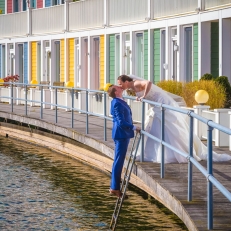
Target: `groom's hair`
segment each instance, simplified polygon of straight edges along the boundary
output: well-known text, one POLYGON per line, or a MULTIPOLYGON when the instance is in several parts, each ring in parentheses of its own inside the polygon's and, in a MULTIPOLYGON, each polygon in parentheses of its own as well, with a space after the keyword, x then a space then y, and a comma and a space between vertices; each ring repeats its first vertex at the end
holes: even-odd
POLYGON ((116 86, 112 84, 108 89, 108 91, 107 91, 109 96, 113 98, 117 97, 116 96, 115 94, 116 88, 113 86, 116 86))
POLYGON ((120 75, 117 79, 117 80, 121 80, 123 82, 128 81, 129 82, 133 81, 133 79, 126 75, 120 75))

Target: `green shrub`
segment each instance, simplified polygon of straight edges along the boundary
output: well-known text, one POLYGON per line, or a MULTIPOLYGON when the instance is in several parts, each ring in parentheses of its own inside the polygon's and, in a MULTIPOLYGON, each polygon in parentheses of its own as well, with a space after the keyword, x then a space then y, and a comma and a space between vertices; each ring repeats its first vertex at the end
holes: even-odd
POLYGON ((198 104, 195 100, 195 93, 199 90, 203 90, 207 91, 209 95, 209 99, 207 103, 205 104, 210 106, 210 109, 221 108, 225 107, 224 106, 225 101, 226 97, 225 91, 223 87, 224 86, 219 85, 213 80, 201 80, 199 81, 189 82, 184 85, 183 91, 181 96, 184 98, 186 103, 188 107, 193 107, 193 106, 198 104))
POLYGON ((183 97, 188 107, 193 107, 193 106, 198 104, 195 100, 195 93, 199 90, 205 90, 207 91, 209 95, 209 99, 207 103, 206 104, 210 106, 211 109, 218 108, 223 108, 225 103, 226 95, 224 87, 213 80, 203 80, 185 83, 173 81, 162 81, 158 83, 157 82, 157 86, 161 87, 162 89, 172 93, 180 96, 183 97))
POLYGON ((213 75, 209 73, 207 73, 203 75, 200 80, 213 80, 216 78, 212 76, 213 75))
POLYGON ((167 80, 165 81, 161 81, 157 83, 157 87, 158 86, 166 91, 170 92, 177 95, 181 95, 183 86, 183 83, 181 82, 179 82, 171 80, 167 80))
POLYGON ((228 78, 225 76, 219 76, 221 77, 217 77, 215 80, 215 82, 222 86, 225 90, 226 99, 224 105, 225 108, 230 108, 231 106, 231 88, 228 78))

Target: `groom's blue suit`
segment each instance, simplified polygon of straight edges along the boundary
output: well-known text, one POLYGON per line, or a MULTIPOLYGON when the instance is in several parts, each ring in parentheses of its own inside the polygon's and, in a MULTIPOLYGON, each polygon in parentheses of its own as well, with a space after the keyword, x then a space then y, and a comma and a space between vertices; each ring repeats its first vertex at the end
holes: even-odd
POLYGON ((130 139, 134 137, 134 128, 132 120, 132 114, 130 108, 127 104, 126 102, 119 98, 114 98, 111 103, 111 115, 113 116, 113 120, 112 139, 113 139, 115 143, 115 147, 114 160, 112 168, 111 185, 111 189, 116 190, 120 190, 120 182, 122 170, 127 150, 130 139))

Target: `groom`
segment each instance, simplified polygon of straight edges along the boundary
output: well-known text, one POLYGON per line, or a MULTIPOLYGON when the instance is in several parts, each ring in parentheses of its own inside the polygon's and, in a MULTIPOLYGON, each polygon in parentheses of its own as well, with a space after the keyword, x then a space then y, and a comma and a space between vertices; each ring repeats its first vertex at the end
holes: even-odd
POLYGON ((113 117, 113 121, 112 138, 114 141, 115 145, 114 160, 112 168, 111 183, 109 192, 114 195, 118 197, 122 197, 122 194, 120 190, 120 183, 122 170, 127 150, 130 139, 134 137, 134 129, 136 132, 140 132, 140 128, 134 126, 132 120, 132 114, 130 108, 126 102, 122 98, 123 89, 119 86, 113 85, 109 87, 108 92, 109 96, 113 98, 111 105, 111 114, 113 117))

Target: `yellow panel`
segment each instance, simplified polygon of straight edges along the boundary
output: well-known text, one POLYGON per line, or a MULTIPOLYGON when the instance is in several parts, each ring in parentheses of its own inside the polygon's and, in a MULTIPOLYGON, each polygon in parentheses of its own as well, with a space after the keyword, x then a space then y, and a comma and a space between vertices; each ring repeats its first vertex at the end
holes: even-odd
POLYGON ((61 82, 65 82, 65 64, 64 60, 65 54, 64 56, 65 50, 65 46, 64 39, 60 40, 60 80, 61 82))
POLYGON ((37 80, 37 42, 32 42, 31 45, 31 80, 37 80))
POLYGON ((69 60, 68 58, 69 62, 68 66, 69 70, 68 68, 69 77, 69 81, 73 82, 74 84, 74 38, 72 38, 70 39, 69 40, 68 46, 69 50, 69 60))
POLYGON ((104 87, 104 35, 101 35, 100 38, 100 89, 103 89, 104 87))

